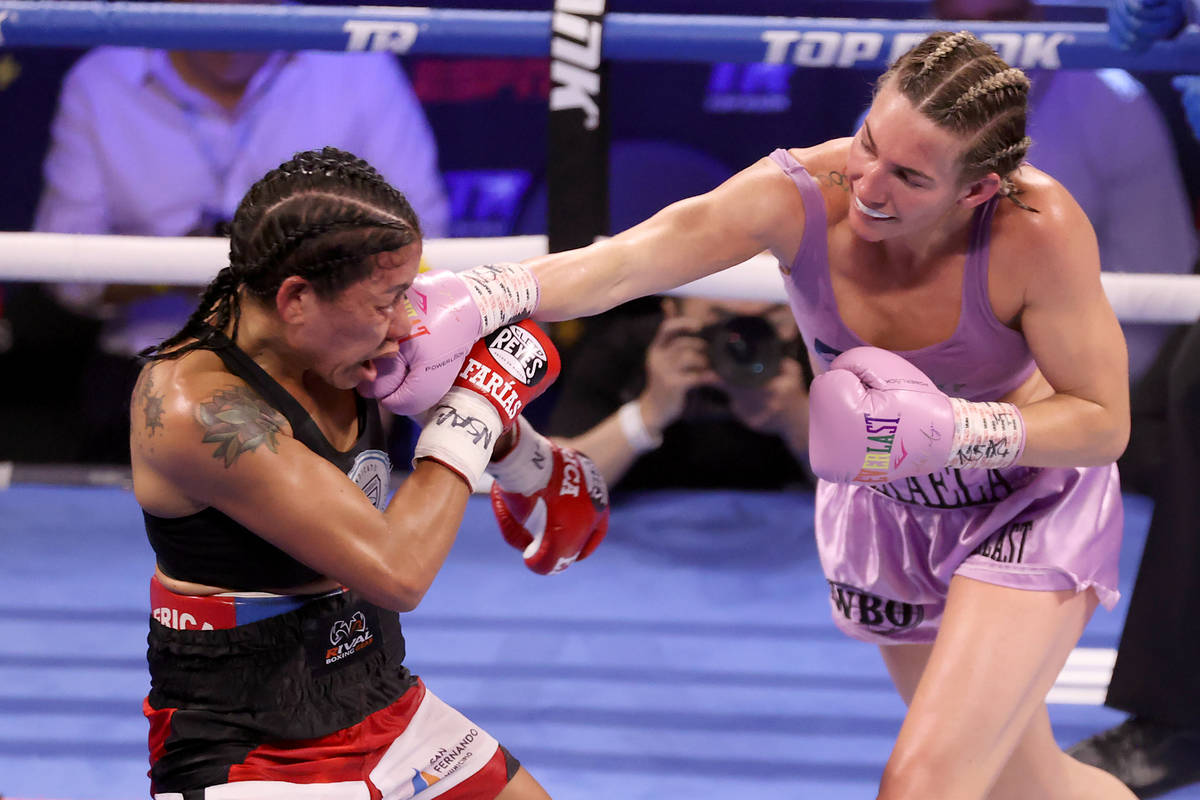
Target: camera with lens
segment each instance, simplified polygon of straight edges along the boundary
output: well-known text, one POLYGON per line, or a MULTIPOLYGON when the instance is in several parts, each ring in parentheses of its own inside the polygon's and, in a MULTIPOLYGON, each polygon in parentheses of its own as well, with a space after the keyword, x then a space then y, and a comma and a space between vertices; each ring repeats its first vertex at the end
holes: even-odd
POLYGON ((709 361, 713 371, 729 384, 747 387, 760 387, 779 373, 782 360, 787 353, 787 344, 779 337, 774 325, 760 316, 741 315, 730 317, 702 328, 699 335, 706 342, 709 361))

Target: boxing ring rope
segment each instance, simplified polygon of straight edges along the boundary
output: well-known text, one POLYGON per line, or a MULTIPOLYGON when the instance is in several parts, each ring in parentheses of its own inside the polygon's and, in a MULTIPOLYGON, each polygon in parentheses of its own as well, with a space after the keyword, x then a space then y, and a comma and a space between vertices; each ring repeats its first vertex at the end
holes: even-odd
MULTIPOLYGON (((170 282, 180 285, 204 286, 228 260, 228 239, 213 237, 161 237, 32 233, 0 233, 0 281, 91 282, 139 284, 162 284, 165 274, 162 264, 170 264, 170 282)), ((1200 317, 1200 276, 1187 275, 1105 272, 1100 278, 1118 317, 1125 322, 1190 323, 1200 317)), ((513 236, 515 237, 435 239, 425 241, 424 258, 432 267, 457 271, 490 262, 523 260, 547 253, 547 236, 513 236)), ((761 255, 667 293, 680 295, 722 297, 731 299, 787 302, 775 258, 761 255)))
MULTIPOLYGON (((655 61, 788 63, 809 68, 853 68, 879 71, 932 30, 966 26, 994 46, 1009 63, 1028 69, 1125 67, 1142 71, 1188 72, 1200 67, 1200 29, 1193 25, 1174 40, 1156 43, 1148 53, 1135 56, 1109 45, 1106 25, 1093 23, 1018 23, 933 20, 871 20, 614 13, 603 15, 603 39, 584 18, 567 12, 487 11, 397 7, 337 7, 158 2, 95 2, 91 0, 0 0, 0 48, 36 46, 83 47, 104 44, 185 49, 387 51, 403 55, 552 56, 584 67, 600 59, 655 61)), ((222 239, 0 233, 0 281, 91 281, 160 284, 167 275, 161 265, 170 264, 171 283, 203 285, 226 261, 228 243, 222 239)), ((1166 323, 1194 322, 1200 315, 1200 276, 1106 273, 1101 276, 1109 298, 1121 320, 1166 323)), ((436 267, 456 270, 487 262, 520 260, 548 252, 546 236, 491 239, 445 239, 426 242, 427 260, 436 267)), ((761 256, 675 291, 680 294, 701 294, 742 299, 784 300, 775 260, 761 256)), ((555 76, 556 87, 584 91, 586 86, 562 82, 555 76)))
MULTIPOLYGON (((497 11, 378 7, 323 7, 156 2, 95 2, 91 0, 0 0, 0 47, 48 46, 87 47, 105 44, 183 49, 385 51, 408 55, 539 56, 552 52, 551 34, 583 32, 578 47, 586 52, 592 45, 579 17, 566 12, 497 11)), ((880 20, 613 13, 604 15, 604 39, 595 38, 602 58, 635 61, 790 63, 803 67, 858 68, 879 71, 931 31, 966 26, 995 47, 1006 61, 1024 69, 1121 67, 1143 71, 1186 72, 1200 64, 1200 32, 1194 25, 1174 40, 1157 43, 1145 55, 1132 55, 1108 44, 1106 24, 1090 23, 957 22, 942 20, 880 20)))

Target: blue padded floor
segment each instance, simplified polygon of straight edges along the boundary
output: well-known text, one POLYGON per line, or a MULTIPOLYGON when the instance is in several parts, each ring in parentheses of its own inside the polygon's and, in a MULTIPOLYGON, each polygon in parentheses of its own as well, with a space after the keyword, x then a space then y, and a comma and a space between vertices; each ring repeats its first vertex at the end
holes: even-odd
MULTIPOLYGON (((435 692, 502 740, 558 800, 724 797, 871 799, 904 710, 873 647, 848 640, 834 629, 812 540, 812 494, 676 492, 629 498, 614 511, 609 537, 593 558, 549 579, 532 574, 500 539, 485 497, 472 498, 459 541, 421 608, 404 616, 411 666, 435 692)), ((153 563, 132 494, 118 489, 19 487, 0 492, 0 641, 0 793, 7 798, 126 800, 146 797, 146 724, 140 712, 147 681, 144 661, 148 582, 153 563)), ((1117 723, 1123 715, 1099 706, 1051 705, 1057 736, 1065 744, 1117 723)), ((1128 496, 1121 588, 1129 593, 1151 508, 1145 497, 1128 496)), ((1081 644, 1091 647, 1115 647, 1126 606, 1097 613, 1081 644)), ((1200 800, 1200 786, 1171 795, 1200 800)))

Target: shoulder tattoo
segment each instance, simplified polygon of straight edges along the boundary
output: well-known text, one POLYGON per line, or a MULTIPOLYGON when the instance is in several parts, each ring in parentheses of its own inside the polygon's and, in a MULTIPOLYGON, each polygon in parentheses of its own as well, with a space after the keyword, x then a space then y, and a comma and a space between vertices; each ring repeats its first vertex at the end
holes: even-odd
POLYGON ((134 404, 141 408, 145 423, 145 430, 147 437, 153 438, 156 432, 163 429, 164 400, 165 396, 162 392, 155 392, 152 366, 147 366, 138 378, 134 391, 134 404))
POLYGON ((277 432, 283 427, 285 420, 281 413, 266 403, 262 398, 245 386, 231 386, 226 389, 218 390, 210 399, 199 404, 195 412, 196 419, 204 431, 202 443, 219 443, 212 456, 224 460, 224 467, 230 467, 241 454, 265 445, 271 452, 278 452, 277 432))
POLYGON ((818 173, 815 176, 820 184, 827 186, 840 188, 843 192, 849 192, 850 182, 844 173, 836 170, 832 170, 828 172, 818 173))

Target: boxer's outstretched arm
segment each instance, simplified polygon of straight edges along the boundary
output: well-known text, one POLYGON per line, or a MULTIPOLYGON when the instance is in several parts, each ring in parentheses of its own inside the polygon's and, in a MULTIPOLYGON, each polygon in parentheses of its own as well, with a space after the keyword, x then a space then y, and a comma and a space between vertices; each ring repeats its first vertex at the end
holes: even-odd
POLYGON ((779 232, 802 229, 804 217, 803 203, 791 179, 769 159, 763 159, 707 193, 676 202, 629 230, 587 247, 541 257, 526 262, 538 280, 541 297, 535 319, 550 321, 594 315, 637 297, 659 293, 744 261, 766 250, 776 250, 779 232))

